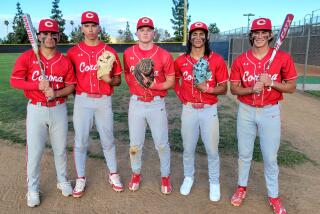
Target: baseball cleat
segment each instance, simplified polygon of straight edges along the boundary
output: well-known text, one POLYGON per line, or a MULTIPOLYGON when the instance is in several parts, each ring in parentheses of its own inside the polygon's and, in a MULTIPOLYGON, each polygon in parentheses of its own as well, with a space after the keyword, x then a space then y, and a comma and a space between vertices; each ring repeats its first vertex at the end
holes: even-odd
POLYGON ((57 183, 57 189, 61 190, 62 194, 62 195, 67 197, 72 195, 73 191, 71 184, 68 180, 67 182, 65 182, 57 183))
POLYGON ((185 196, 190 194, 191 189, 193 185, 194 179, 193 177, 185 177, 183 181, 183 183, 180 188, 180 192, 182 195, 186 195, 185 196))
POLYGON ((161 180, 162 184, 161 185, 161 192, 166 195, 170 194, 172 191, 172 187, 170 181, 170 176, 166 176, 168 177, 162 177, 161 180))
POLYGON ((141 174, 137 174, 133 173, 131 177, 131 180, 128 186, 129 190, 133 191, 133 192, 138 190, 140 186, 141 178, 141 174))
POLYGON ((120 175, 117 173, 111 173, 113 174, 109 174, 109 182, 111 185, 114 191, 118 192, 122 192, 124 189, 122 182, 121 184, 120 175))
POLYGON ((31 192, 29 191, 26 196, 27 198, 27 205, 30 207, 34 207, 40 205, 40 197, 39 192, 31 192))
POLYGON ((82 197, 84 195, 86 183, 86 179, 84 178, 79 178, 77 179, 76 180, 76 184, 75 188, 74 188, 72 193, 73 197, 78 198, 82 197))
POLYGON ((285 214, 287 213, 285 208, 282 206, 281 201, 279 197, 275 198, 270 197, 268 198, 269 200, 270 207, 271 205, 273 209, 275 214, 285 214))
POLYGON ((231 199, 231 204, 234 206, 240 206, 244 199, 245 199, 246 195, 246 189, 243 187, 237 187, 236 191, 233 195, 231 199))
POLYGON ((210 186, 209 199, 214 202, 218 202, 219 201, 221 196, 220 191, 220 185, 219 183, 217 184, 210 183, 210 186))

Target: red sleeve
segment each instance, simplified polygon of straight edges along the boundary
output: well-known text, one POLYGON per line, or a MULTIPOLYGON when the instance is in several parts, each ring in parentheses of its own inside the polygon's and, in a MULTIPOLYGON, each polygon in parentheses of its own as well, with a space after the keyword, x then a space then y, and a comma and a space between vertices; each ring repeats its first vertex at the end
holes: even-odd
POLYGON ((290 80, 295 79, 297 78, 297 74, 294 63, 293 59, 289 56, 287 57, 286 57, 284 62, 281 68, 281 74, 283 79, 286 80, 290 80))
POLYGON ((220 58, 219 59, 218 64, 219 62, 217 69, 218 67, 218 72, 216 72, 216 80, 217 84, 223 83, 227 81, 228 81, 229 78, 228 71, 227 67, 223 59, 223 58, 218 57, 220 58))
POLYGON ((38 88, 38 82, 30 82, 26 81, 28 73, 29 67, 30 56, 26 52, 24 53, 18 57, 14 66, 10 80, 10 83, 11 87, 23 90, 37 90, 38 88))
POLYGON ((231 70, 230 77, 230 81, 241 81, 241 77, 240 68, 241 68, 238 62, 240 61, 237 58, 232 65, 231 70))
POLYGON ((128 85, 129 83, 129 73, 127 73, 131 71, 130 70, 127 63, 126 56, 127 55, 125 51, 123 54, 124 73, 125 79, 128 85))
POLYGON ((112 72, 114 76, 117 75, 121 75, 122 71, 122 68, 121 63, 119 59, 119 57, 117 53, 114 53, 116 58, 115 62, 113 64, 112 72))
POLYGON ((66 76, 64 82, 65 80, 65 83, 70 85, 71 84, 76 84, 76 79, 74 70, 73 66, 71 62, 67 57, 66 59, 67 63, 67 67, 68 67, 66 76))
POLYGON ((164 63, 164 73, 166 76, 170 76, 175 74, 174 66, 174 62, 173 58, 171 54, 167 53, 167 56, 164 63))
POLYGON ((182 76, 181 73, 179 66, 178 58, 179 59, 178 57, 174 62, 175 74, 175 85, 174 90, 177 96, 183 104, 185 102, 182 97, 181 92, 181 85, 180 80, 182 76))

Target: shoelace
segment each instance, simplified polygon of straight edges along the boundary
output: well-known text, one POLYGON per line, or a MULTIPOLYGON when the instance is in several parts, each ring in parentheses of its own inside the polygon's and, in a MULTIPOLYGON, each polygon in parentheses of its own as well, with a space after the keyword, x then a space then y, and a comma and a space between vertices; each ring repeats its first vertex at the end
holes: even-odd
POLYGON ((162 185, 165 186, 169 186, 170 180, 169 182, 169 177, 163 177, 162 180, 162 185))
POLYGON ((238 189, 236 192, 236 196, 237 198, 241 198, 242 199, 244 194, 244 190, 242 189, 238 189))
POLYGON ((132 176, 132 182, 135 183, 139 183, 140 179, 140 175, 134 174, 132 176))
POLYGON ((110 180, 111 179, 113 184, 117 186, 121 186, 122 185, 120 181, 120 176, 117 174, 112 174, 114 175, 110 176, 110 180))
POLYGON ((61 182, 60 185, 63 189, 66 188, 72 187, 71 186, 70 182, 61 182))
POLYGON ((75 187, 76 191, 82 191, 84 189, 85 185, 85 181, 83 180, 77 180, 76 182, 76 186, 75 187))
POLYGON ((33 196, 38 196, 39 198, 40 192, 28 192, 25 197, 28 198, 28 195, 30 195, 30 197, 33 196))

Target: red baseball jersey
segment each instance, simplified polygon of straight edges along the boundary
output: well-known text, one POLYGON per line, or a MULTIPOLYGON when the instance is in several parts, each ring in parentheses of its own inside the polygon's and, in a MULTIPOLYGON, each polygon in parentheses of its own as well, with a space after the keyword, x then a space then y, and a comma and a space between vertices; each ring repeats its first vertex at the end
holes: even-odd
POLYGON ((133 94, 138 96, 149 97, 159 96, 163 97, 167 95, 167 90, 155 90, 147 88, 142 87, 138 82, 135 77, 133 73, 135 66, 139 63, 141 59, 145 58, 149 58, 153 60, 154 64, 154 71, 155 81, 158 83, 165 82, 166 80, 165 76, 174 75, 174 62, 173 58, 170 53, 156 45, 153 44, 153 47, 149 50, 143 50, 139 48, 139 45, 134 45, 125 50, 123 57, 125 76, 126 81, 129 87, 130 94, 133 94))
MULTIPOLYGON (((19 56, 16 61, 11 77, 11 81, 12 85, 22 84, 24 86, 17 86, 15 88, 24 89, 24 93, 26 97, 35 102, 46 102, 47 100, 43 92, 38 89, 39 80, 42 80, 42 77, 39 65, 36 56, 32 50, 28 50, 19 56)), ((58 52, 50 59, 46 59, 39 50, 40 59, 46 76, 50 83, 50 85, 54 90, 58 90, 65 87, 65 84, 76 84, 76 81, 72 65, 69 59, 65 56, 58 52)), ((55 99, 60 101, 66 99, 60 97, 55 99)))
MULTIPOLYGON (((198 89, 194 85, 194 80, 193 67, 197 60, 193 58, 189 55, 183 54, 178 57, 175 61, 175 66, 176 78, 181 78, 182 80, 180 89, 180 98, 183 103, 190 102, 195 103, 214 104, 218 102, 218 99, 216 95, 208 93, 203 93, 198 89)), ((203 57, 209 62, 209 68, 212 73, 212 77, 206 81, 209 87, 214 87, 218 84, 220 84, 228 81, 228 71, 225 63, 223 58, 219 55, 211 51, 209 57, 205 56, 203 57)))
POLYGON ((113 87, 109 84, 102 80, 98 80, 97 75, 97 69, 98 71, 97 62, 98 58, 105 50, 112 52, 116 57, 112 70, 110 74, 112 78, 112 76, 121 75, 122 69, 119 59, 118 55, 115 50, 103 42, 101 42, 95 46, 89 46, 84 43, 83 41, 76 45, 69 50, 68 49, 67 55, 71 60, 74 66, 76 73, 77 84, 76 87, 76 91, 80 93, 83 92, 91 94, 99 94, 111 96, 113 92, 113 87))
MULTIPOLYGON (((239 81, 243 87, 253 87, 256 82, 259 78, 259 75, 263 73, 272 54, 273 48, 270 48, 266 56, 260 60, 255 57, 252 53, 252 50, 249 50, 236 58, 232 66, 230 77, 230 81, 239 81)), ((297 73, 292 59, 289 54, 279 50, 275 56, 270 68, 267 72, 273 81, 281 83, 282 81, 293 80, 297 78, 297 73)), ((275 104, 279 101, 283 99, 282 93, 279 91, 272 88, 265 88, 261 94, 255 94, 255 93, 246 95, 238 96, 238 100, 246 104, 253 106, 260 107, 272 104, 275 104)))

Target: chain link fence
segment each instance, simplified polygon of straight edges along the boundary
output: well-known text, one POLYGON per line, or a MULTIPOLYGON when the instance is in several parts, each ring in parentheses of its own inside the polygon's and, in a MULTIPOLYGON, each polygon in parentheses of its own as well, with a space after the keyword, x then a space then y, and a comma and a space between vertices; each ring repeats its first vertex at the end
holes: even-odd
MULTIPOLYGON (((292 24, 288 36, 283 43, 280 49, 289 53, 295 62, 296 68, 299 76, 297 81, 298 85, 297 88, 301 90, 320 90, 320 17, 316 16, 311 20, 302 22, 300 21, 292 24)), ((228 60, 228 66, 230 68, 234 59, 242 53, 251 48, 249 41, 247 28, 238 28, 238 29, 225 32, 219 35, 212 36, 212 40, 219 41, 229 41, 228 60)), ((271 44, 272 47, 282 26, 278 26, 273 29, 274 36, 275 38, 271 44)))

